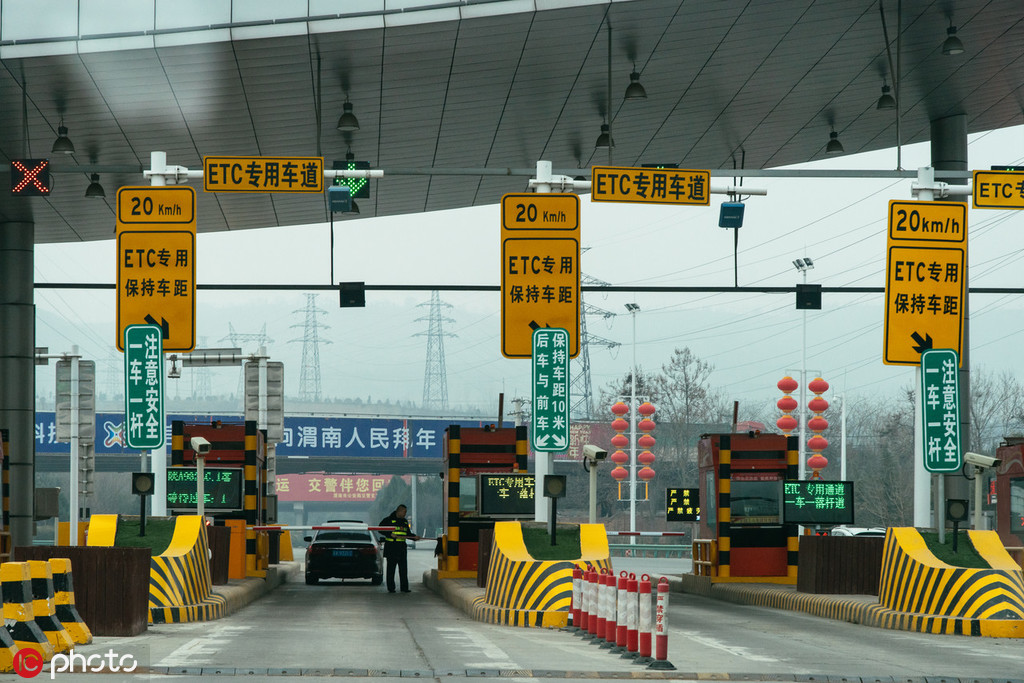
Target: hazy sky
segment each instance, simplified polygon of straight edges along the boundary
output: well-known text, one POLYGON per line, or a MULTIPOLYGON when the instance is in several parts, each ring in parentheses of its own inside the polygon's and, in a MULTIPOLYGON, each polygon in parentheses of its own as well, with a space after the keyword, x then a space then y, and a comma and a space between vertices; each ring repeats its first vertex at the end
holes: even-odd
MULTIPOLYGON (((615 315, 587 318, 590 333, 623 344, 615 350, 591 346, 594 390, 627 372, 632 359, 632 326, 623 304, 634 301, 642 307, 636 322, 636 360, 644 370, 656 370, 676 348, 686 346, 716 367, 711 380, 741 405, 779 398, 776 381, 800 370, 801 318, 792 294, 589 294, 585 301, 615 315)), ((807 255, 816 263, 807 280, 827 286, 880 286, 884 285, 887 201, 912 198, 909 180, 806 180, 750 178, 745 184, 769 189, 766 197, 750 197, 739 239, 739 285, 790 286, 801 280, 792 260, 807 255)), ((710 207, 674 207, 592 203, 582 196, 583 273, 615 285, 731 286, 733 282, 733 231, 716 227, 722 195, 713 195, 710 207)), ((388 218, 336 220, 335 279, 381 284, 499 284, 499 196, 491 206, 388 218)), ((321 330, 320 363, 324 396, 420 401, 422 396, 426 345, 426 323, 428 292, 368 293, 366 309, 340 309, 335 293, 319 295, 321 330)), ((822 310, 808 312, 807 368, 853 398, 892 393, 914 381, 913 369, 882 364, 883 294, 824 294, 822 310)), ((329 230, 325 224, 198 235, 198 283, 330 283, 329 230)), ((452 337, 445 340, 449 404, 496 406, 497 394, 529 397, 529 362, 500 357, 500 302, 498 293, 442 293, 452 337)), ((225 293, 202 291, 197 294, 197 339, 209 346, 226 346, 230 322, 239 333, 258 333, 266 323, 272 358, 285 361, 287 394, 298 393, 302 353, 303 324, 306 295, 294 292, 225 293)), ((114 292, 36 290, 38 343, 57 353, 78 343, 85 357, 97 360, 99 391, 118 385, 121 357, 115 348, 114 292)), ((1024 220, 1019 211, 969 211, 970 286, 1021 287, 1024 220)), ((990 370, 1017 370, 1024 303, 1019 295, 975 295, 970 300, 972 365, 990 370)), ((36 282, 113 282, 116 276, 115 245, 112 241, 37 246, 36 282)), ((1024 126, 970 137, 969 162, 971 169, 1024 162, 1024 126)), ((882 152, 829 159, 806 167, 888 169, 896 167, 895 149, 882 152)), ((928 162, 928 144, 903 148, 903 168, 913 169, 928 162)), ((231 394, 238 385, 238 371, 216 369, 214 392, 231 394)), ((53 365, 37 370, 37 393, 52 394, 53 365)), ((190 394, 188 373, 170 393, 190 394)), ((508 191, 521 192, 523 182, 514 180, 508 191)))

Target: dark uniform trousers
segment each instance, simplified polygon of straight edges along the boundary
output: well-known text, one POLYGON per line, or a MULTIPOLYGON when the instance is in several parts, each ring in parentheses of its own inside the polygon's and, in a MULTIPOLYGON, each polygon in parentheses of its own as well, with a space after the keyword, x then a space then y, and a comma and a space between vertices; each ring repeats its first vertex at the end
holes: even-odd
POLYGON ((411 533, 407 519, 394 517, 390 517, 381 521, 380 526, 391 526, 396 527, 395 531, 389 532, 384 541, 384 554, 386 562, 386 584, 389 592, 394 592, 396 588, 395 581, 395 570, 398 569, 400 589, 404 592, 409 592, 406 539, 411 533))

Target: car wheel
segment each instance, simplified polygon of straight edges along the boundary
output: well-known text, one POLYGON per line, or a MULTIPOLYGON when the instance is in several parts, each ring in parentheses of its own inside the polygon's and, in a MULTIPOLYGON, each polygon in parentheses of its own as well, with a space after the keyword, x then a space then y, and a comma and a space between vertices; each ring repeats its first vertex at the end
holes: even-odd
POLYGON ((305 576, 305 581, 306 585, 317 585, 319 581, 318 577, 311 575, 307 573, 305 576))
POLYGON ((375 586, 380 586, 383 582, 383 574, 375 574, 371 579, 371 584, 375 586))

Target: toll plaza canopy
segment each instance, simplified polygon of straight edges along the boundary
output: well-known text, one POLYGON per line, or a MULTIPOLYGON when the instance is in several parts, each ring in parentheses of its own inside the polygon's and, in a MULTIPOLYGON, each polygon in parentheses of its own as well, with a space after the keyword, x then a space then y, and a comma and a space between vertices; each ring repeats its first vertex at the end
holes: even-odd
MULTIPOLYGON (((503 193, 524 190, 525 181, 505 169, 532 169, 538 159, 551 160, 559 173, 591 165, 679 164, 682 168, 774 167, 822 158, 833 128, 846 154, 890 147, 897 142, 897 116, 903 144, 929 139, 932 122, 963 113, 968 133, 1020 123, 1024 59, 1024 17, 1019 0, 775 0, 770 2, 671 0, 316 0, 145 0, 56 0, 45 13, 31 0, 2 0, 0 9, 0 171, 14 158, 51 158, 54 186, 49 198, 0 197, 0 222, 32 221, 35 243, 109 239, 114 227, 114 187, 143 183, 152 150, 166 151, 169 164, 199 169, 205 155, 323 156, 328 166, 349 152, 388 174, 359 205, 362 218, 496 203, 503 193), (108 189, 105 201, 81 200, 94 171, 108 189), (877 109, 884 86, 898 85, 899 109, 877 109), (50 153, 62 123, 76 152, 70 155, 50 153), (594 152, 602 123, 611 123, 614 149, 594 152), (623 100, 634 69, 647 97, 639 101, 623 100), (346 101, 359 130, 336 129, 346 101), (964 52, 943 54, 951 25, 964 52), (459 170, 487 169, 487 173, 453 175, 459 170), (409 174, 427 168, 450 174, 409 174)), ((329 217, 324 196, 200 194, 200 232, 319 222, 329 217)))

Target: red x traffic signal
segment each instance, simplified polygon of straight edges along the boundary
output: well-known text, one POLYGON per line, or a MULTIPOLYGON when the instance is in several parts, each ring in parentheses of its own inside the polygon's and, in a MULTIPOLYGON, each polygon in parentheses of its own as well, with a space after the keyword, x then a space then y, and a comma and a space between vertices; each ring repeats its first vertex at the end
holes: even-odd
POLYGON ((51 190, 50 185, 49 159, 12 159, 11 164, 11 195, 16 196, 48 196, 51 190))

